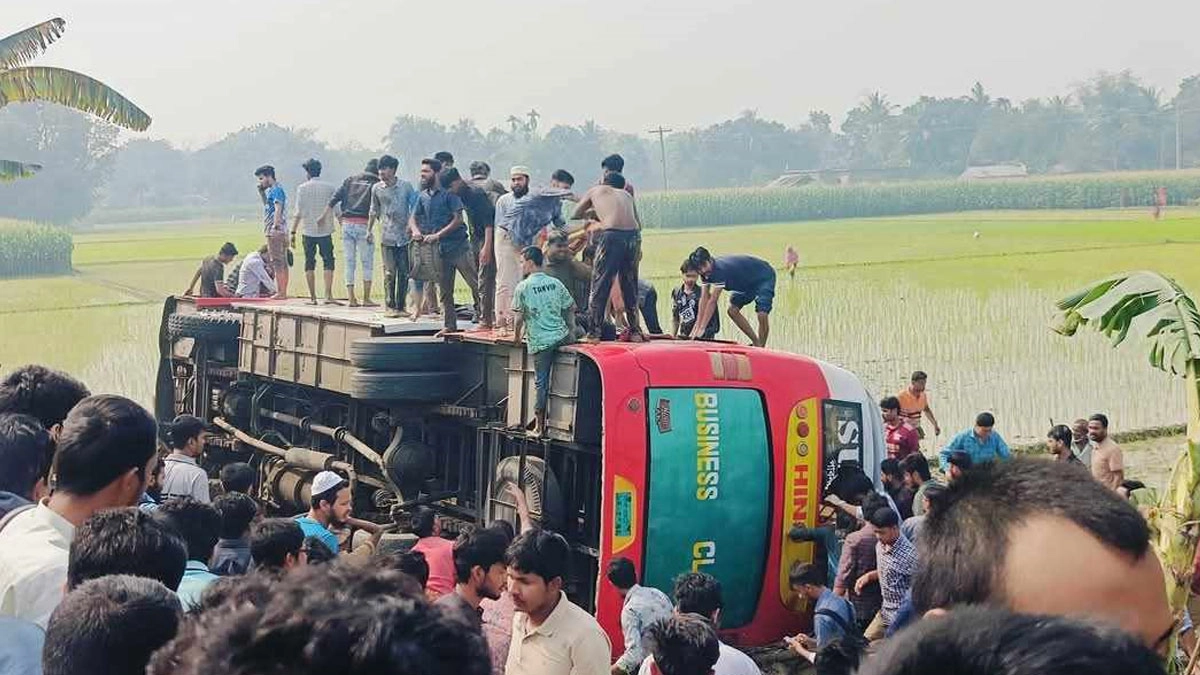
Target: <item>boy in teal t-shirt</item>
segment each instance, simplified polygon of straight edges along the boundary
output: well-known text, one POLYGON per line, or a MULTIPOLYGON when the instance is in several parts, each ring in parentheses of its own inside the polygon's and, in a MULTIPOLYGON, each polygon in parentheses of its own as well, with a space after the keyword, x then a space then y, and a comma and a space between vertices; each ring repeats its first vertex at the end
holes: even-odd
POLYGON ((516 319, 514 341, 520 342, 523 328, 527 327, 529 352, 534 357, 536 394, 535 417, 525 428, 538 435, 544 434, 549 378, 555 352, 558 347, 570 342, 575 332, 574 301, 569 291, 559 280, 543 273, 544 256, 539 248, 531 246, 522 251, 522 271, 525 277, 515 288, 512 310, 516 319))

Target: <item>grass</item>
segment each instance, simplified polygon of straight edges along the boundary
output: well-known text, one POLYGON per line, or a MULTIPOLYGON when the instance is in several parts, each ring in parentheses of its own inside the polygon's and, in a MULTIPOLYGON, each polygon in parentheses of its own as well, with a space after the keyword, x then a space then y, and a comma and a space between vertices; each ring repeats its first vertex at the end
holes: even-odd
MULTIPOLYGON (((1099 410, 1108 412, 1118 430, 1177 423, 1183 419, 1182 388, 1146 365, 1140 345, 1113 351, 1101 337, 1067 342, 1045 328, 1054 300, 1090 280, 1120 271, 1149 267, 1172 276, 1200 295, 1200 210, 1175 210, 1158 223, 1140 210, 981 212, 645 232, 642 272, 658 286, 662 321, 669 326, 669 287, 677 281, 679 262, 698 244, 717 254, 751 253, 779 264, 786 244, 797 247, 803 266, 794 283, 781 274, 773 318, 772 347, 812 354, 856 371, 877 395, 897 391, 914 368, 930 371, 933 404, 947 434, 966 426, 980 409, 996 412, 1002 432, 1011 442, 1041 438, 1050 422, 1067 420, 1099 410)), ((5 340, 0 345, 0 368, 28 361, 47 362, 79 374, 98 391, 120 391, 149 404, 157 358, 155 340, 163 296, 184 290, 200 259, 232 240, 245 254, 260 244, 257 223, 164 223, 130 229, 110 228, 75 236, 75 276, 0 281, 0 312, 5 318, 5 340)), ((298 269, 292 279, 293 294, 304 289, 298 269)), ((741 338, 726 320, 724 337, 741 338)))

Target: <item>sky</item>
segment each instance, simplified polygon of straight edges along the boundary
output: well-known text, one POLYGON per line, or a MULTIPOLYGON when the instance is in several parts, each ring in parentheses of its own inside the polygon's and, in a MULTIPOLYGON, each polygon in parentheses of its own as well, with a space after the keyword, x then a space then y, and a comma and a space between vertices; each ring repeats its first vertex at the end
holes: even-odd
POLYGON ((904 105, 921 95, 964 95, 977 80, 993 95, 1018 100, 1062 94, 1097 72, 1130 69, 1171 97, 1181 79, 1200 72, 1200 3, 1195 0, 891 0, 558 0, 550 2, 363 0, 204 0, 196 3, 155 0, 54 0, 48 3, 0 3, 0 36, 55 16, 67 19, 67 33, 35 63, 79 69, 115 87, 155 118, 147 136, 194 148, 259 121, 315 130, 320 138, 337 144, 356 143, 375 150, 396 115, 413 114, 449 122, 470 117, 484 130, 536 108, 544 128, 592 119, 603 127, 640 134, 660 125, 677 130, 715 123, 749 109, 794 127, 819 108, 837 119, 875 89, 904 105))

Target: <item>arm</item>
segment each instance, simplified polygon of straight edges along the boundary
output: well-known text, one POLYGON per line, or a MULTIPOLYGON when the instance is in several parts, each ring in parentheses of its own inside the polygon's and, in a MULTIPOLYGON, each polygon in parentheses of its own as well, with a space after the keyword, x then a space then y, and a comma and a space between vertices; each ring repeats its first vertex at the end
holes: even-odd
POLYGON ((675 337, 680 337, 680 330, 681 326, 678 307, 672 298, 672 326, 673 326, 671 334, 675 337))
POLYGON ((879 571, 876 569, 864 574, 857 579, 854 586, 856 594, 861 594, 866 586, 871 583, 879 581, 879 571))
POLYGON ((189 285, 184 293, 185 296, 189 296, 193 295, 195 286, 201 276, 202 267, 197 268, 189 285))
POLYGON ((935 435, 940 435, 941 429, 932 409, 927 402, 925 408, 923 412, 929 419, 933 425, 934 429, 935 435))
POLYGON ((642 646, 642 632, 644 627, 640 617, 627 606, 621 610, 620 620, 625 650, 612 666, 612 673, 623 672, 632 674, 644 659, 645 655, 642 646))
POLYGON ((704 329, 708 324, 716 310, 718 300, 723 289, 721 286, 714 286, 706 284, 703 289, 699 314, 691 335, 693 339, 698 338, 703 335, 704 329))
POLYGON ((857 553, 855 548, 848 540, 843 549, 842 555, 839 559, 838 567, 834 581, 833 590, 835 594, 841 597, 846 597, 850 581, 850 572, 857 553))
POLYGON ((287 205, 283 201, 276 199, 275 202, 276 207, 274 211, 273 224, 274 228, 279 231, 286 231, 286 215, 283 208, 287 205))
POLYGON ((451 232, 457 228, 464 226, 463 215, 462 209, 461 208, 454 212, 454 216, 450 222, 444 227, 433 235, 433 239, 439 239, 443 236, 451 232))
POLYGON ((996 434, 997 448, 997 456, 1002 459, 1007 459, 1011 457, 1011 450, 1003 438, 998 434, 996 434))
POLYGON ((480 252, 479 265, 482 266, 490 265, 493 259, 494 245, 494 226, 489 226, 485 228, 485 237, 483 246, 480 252))
POLYGON ((573 302, 563 311, 563 316, 568 328, 568 339, 573 341, 577 331, 577 327, 575 315, 575 310, 576 308, 573 302))
POLYGON ((274 279, 268 273, 264 263, 260 259, 257 264, 252 267, 251 271, 254 278, 262 285, 266 287, 271 294, 278 293, 278 287, 274 279))
POLYGON ((368 231, 371 231, 375 222, 381 215, 382 206, 379 199, 378 194, 374 188, 372 188, 371 195, 368 217, 368 231))
POLYGON ((577 206, 571 218, 573 220, 583 220, 587 218, 587 213, 593 209, 591 191, 590 189, 579 201, 577 206))
POLYGON ((530 531, 534 529, 534 524, 529 512, 528 503, 523 490, 510 483, 508 486, 508 493, 514 500, 520 523, 520 532, 522 533, 530 531))
POLYGON ((941 469, 946 473, 949 469, 949 460, 952 453, 957 450, 961 449, 962 442, 961 435, 954 437, 939 453, 939 460, 941 469))

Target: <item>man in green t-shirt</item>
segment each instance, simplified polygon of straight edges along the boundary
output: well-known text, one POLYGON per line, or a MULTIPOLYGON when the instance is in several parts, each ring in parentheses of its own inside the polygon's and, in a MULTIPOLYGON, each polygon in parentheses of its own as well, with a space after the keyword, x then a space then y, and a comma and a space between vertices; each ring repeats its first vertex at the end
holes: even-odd
POLYGON ((544 434, 550 372, 556 348, 570 342, 575 330, 575 304, 569 291, 559 280, 544 273, 543 269, 544 259, 542 251, 533 245, 522 250, 522 271, 524 278, 515 289, 512 306, 515 322, 514 341, 519 343, 524 328, 527 328, 528 349, 534 359, 536 392, 535 419, 526 425, 527 430, 538 436, 544 434))

